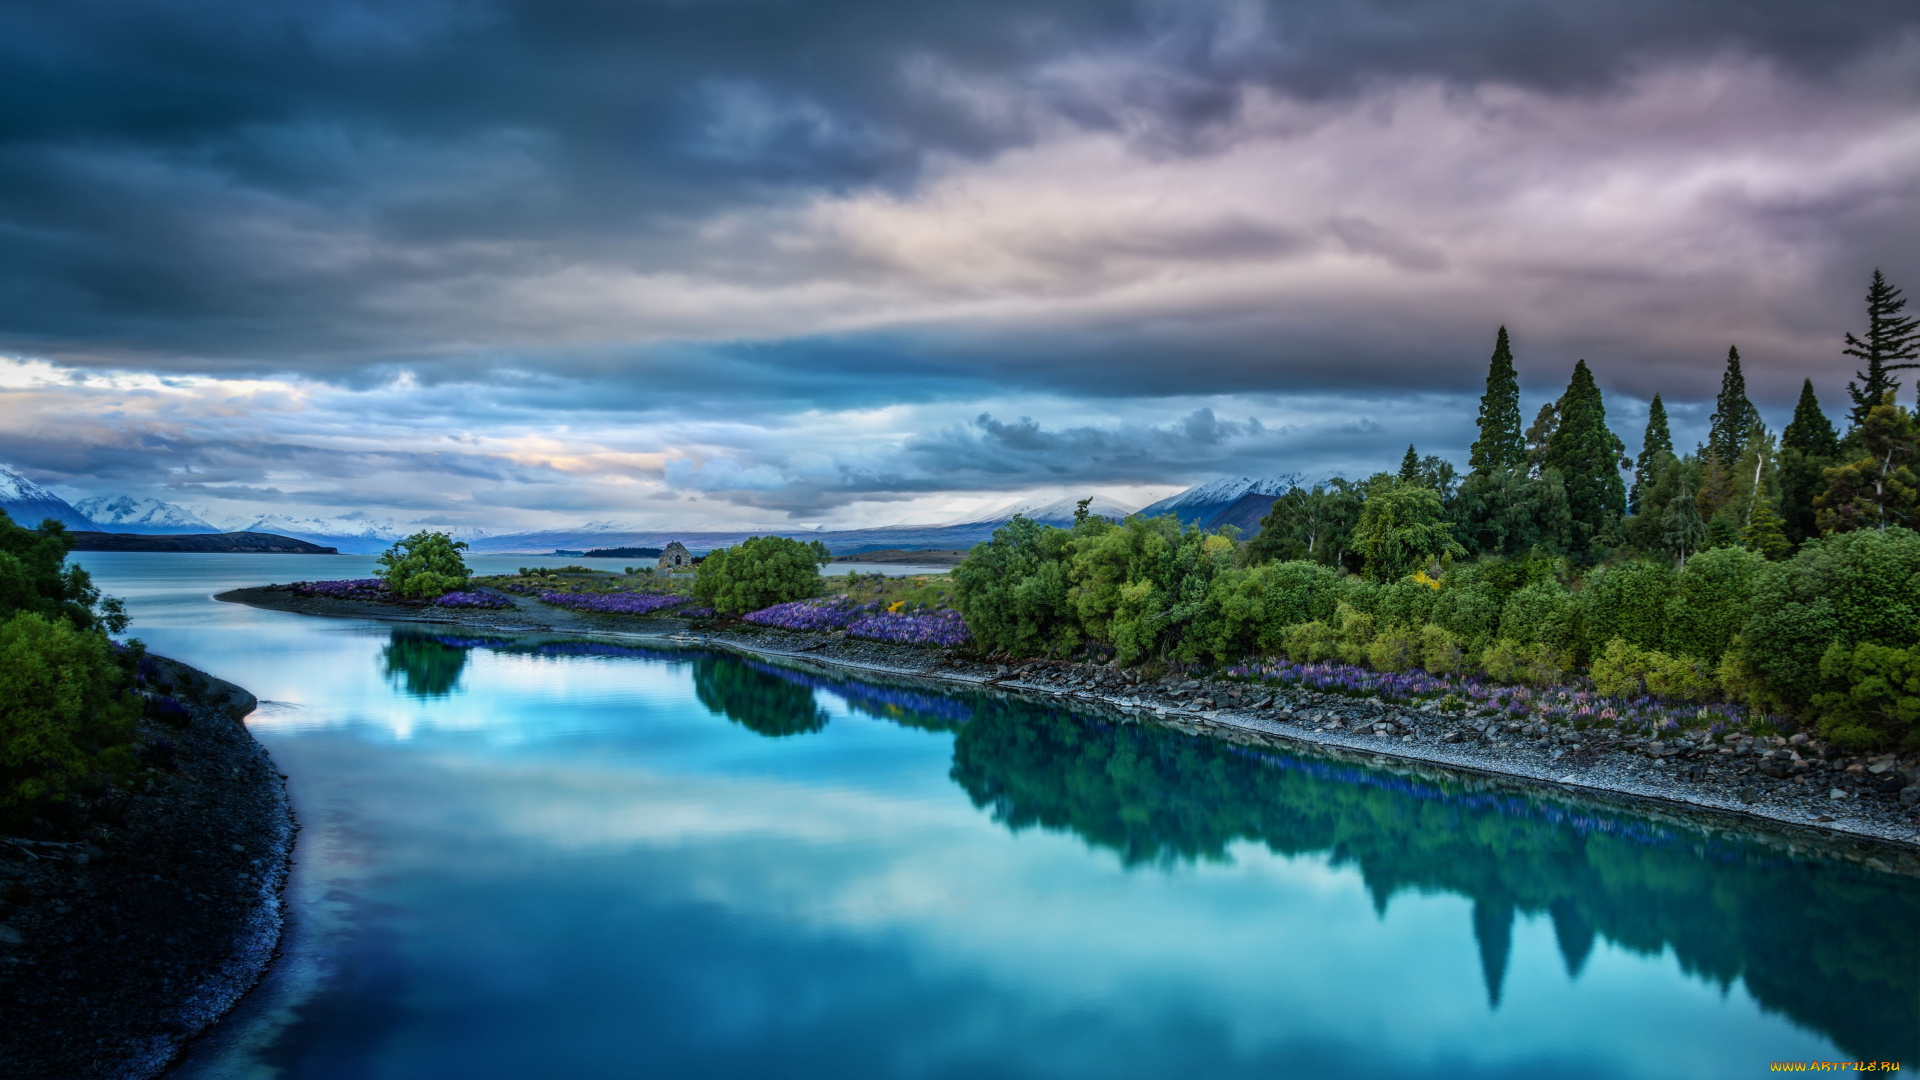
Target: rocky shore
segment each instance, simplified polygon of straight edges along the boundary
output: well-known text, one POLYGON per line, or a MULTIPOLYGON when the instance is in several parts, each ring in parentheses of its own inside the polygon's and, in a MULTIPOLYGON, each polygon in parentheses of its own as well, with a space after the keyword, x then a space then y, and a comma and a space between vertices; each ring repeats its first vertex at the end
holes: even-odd
POLYGON ((188 708, 185 724, 141 722, 145 761, 160 773, 117 814, 59 841, 0 838, 0 1064, 0 1074, 14 1080, 151 1077, 165 1069, 185 1042, 221 1016, 256 982, 273 956, 281 926, 280 890, 285 880, 295 829, 281 774, 241 721, 257 705, 251 693, 183 665, 155 656, 159 677, 188 708))
POLYGON ((837 632, 790 632, 737 625, 693 634, 686 619, 592 616, 515 597, 516 607, 497 611, 421 612, 387 605, 300 597, 278 586, 223 593, 218 599, 304 613, 443 622, 504 631, 561 631, 643 637, 678 636, 773 656, 799 657, 832 665, 1059 697, 1226 736, 1290 742, 1556 787, 1587 795, 1604 793, 1682 810, 1803 829, 1812 837, 1848 837, 1897 847, 1904 863, 1920 853, 1920 755, 1846 753, 1802 732, 1788 737, 1735 739, 1722 746, 1682 737, 1671 741, 1624 735, 1600 727, 1581 732, 1495 715, 1442 711, 1436 704, 1398 705, 1282 686, 1179 674, 1145 681, 1138 670, 1051 661, 991 662, 954 651, 890 645, 853 639, 837 632))

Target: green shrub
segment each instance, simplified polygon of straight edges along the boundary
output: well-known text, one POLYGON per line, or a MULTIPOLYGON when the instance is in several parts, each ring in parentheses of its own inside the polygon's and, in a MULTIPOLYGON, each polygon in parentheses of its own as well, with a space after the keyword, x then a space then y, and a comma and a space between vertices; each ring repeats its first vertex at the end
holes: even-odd
POLYGON ((1451 675, 1460 673, 1465 665, 1465 651, 1456 635, 1438 625, 1430 623, 1420 628, 1419 642, 1421 665, 1428 672, 1437 675, 1451 675))
POLYGON ((1338 606, 1336 613, 1336 634, 1335 657, 1345 663, 1359 664, 1367 662, 1368 651, 1375 635, 1375 622, 1372 616, 1343 603, 1338 606))
POLYGON ((1421 665, 1421 639, 1413 630, 1398 625, 1378 633, 1368 647, 1366 655, 1367 661, 1377 670, 1389 672, 1406 672, 1421 665))
POLYGON ((1864 748, 1896 743, 1911 749, 1920 747, 1920 730, 1914 722, 1920 718, 1920 648, 1895 648, 1862 642, 1849 649, 1836 641, 1823 653, 1820 669, 1823 682, 1829 689, 1814 696, 1820 730, 1840 746, 1864 748))
POLYGON ((1832 693, 1822 673, 1822 660, 1836 641, 1849 651, 1861 642, 1903 650, 1920 643, 1920 535, 1900 527, 1883 531, 1863 530, 1807 541, 1790 561, 1766 564, 1756 580, 1749 617, 1741 636, 1744 644, 1740 659, 1752 679, 1751 700, 1777 707, 1802 708, 1810 706, 1815 693, 1832 693))
POLYGON ((1085 639, 1069 594, 1068 561, 1073 533, 1017 516, 972 550, 966 559, 951 572, 954 603, 980 646, 990 652, 1003 650, 1021 656, 1047 651, 1069 653, 1085 639))
POLYGON ((1452 537, 1438 493, 1423 485, 1392 480, 1370 486, 1353 536, 1353 547, 1365 560, 1368 577, 1377 581, 1397 581, 1444 557, 1463 557, 1467 552, 1452 537))
POLYGON ((1675 699, 1699 701, 1715 696, 1720 688, 1713 668, 1691 656, 1672 656, 1657 650, 1643 649, 1617 636, 1590 662, 1589 675, 1598 691, 1611 696, 1632 697, 1645 693, 1675 699))
POLYGON ((1502 636, 1486 648, 1481 659, 1482 670, 1491 678, 1506 683, 1548 686, 1562 680, 1565 674, 1560 658, 1551 648, 1537 644, 1523 644, 1502 636))
POLYGON ((1538 645, 1557 653, 1571 649, 1575 645, 1576 605, 1571 595, 1554 580, 1545 580, 1530 584, 1514 593, 1503 607, 1499 627, 1499 636, 1521 645, 1538 645))
POLYGON ((20 611, 36 612, 50 619, 61 618, 82 629, 98 625, 113 633, 124 629, 127 621, 119 601, 102 598, 83 567, 64 565, 73 540, 60 523, 50 520, 33 529, 20 527, 0 509, 0 620, 20 611))
POLYGON ((723 615, 735 615, 819 595, 823 587, 818 568, 832 560, 831 552, 820 540, 805 542, 783 537, 752 537, 738 545, 713 551, 697 565, 693 593, 723 615))
POLYGON ((470 546, 464 541, 456 541, 444 533, 421 531, 395 543, 376 560, 382 569, 379 573, 395 596, 410 599, 430 599, 464 587, 471 575, 460 553, 470 546))
POLYGON ((1297 663, 1315 663, 1336 658, 1339 653, 1340 637, 1338 631, 1327 622, 1314 620, 1288 628, 1285 637, 1285 652, 1290 659, 1297 663))
POLYGON ((1375 595, 1372 612, 1382 626, 1397 626, 1415 629, 1428 622, 1440 594, 1433 586, 1412 578, 1407 578, 1380 588, 1375 595))
POLYGON ((1685 570, 1677 576, 1674 592, 1667 605, 1664 650, 1671 654, 1687 654, 1716 662, 1751 616, 1753 592, 1763 568, 1768 565, 1763 556, 1735 546, 1700 552, 1688 560, 1685 570))
POLYGON ((1668 604, 1675 590, 1675 572, 1664 562, 1635 561, 1596 570, 1587 578, 1583 592, 1585 604, 1582 649, 1596 655, 1616 637, 1643 649, 1659 649, 1665 642, 1668 604))
POLYGON ((61 801, 93 781, 131 767, 129 746, 138 712, 137 700, 124 693, 125 678, 103 631, 79 628, 63 618, 50 619, 36 612, 19 612, 0 624, 0 818, 18 819, 43 800, 61 801))

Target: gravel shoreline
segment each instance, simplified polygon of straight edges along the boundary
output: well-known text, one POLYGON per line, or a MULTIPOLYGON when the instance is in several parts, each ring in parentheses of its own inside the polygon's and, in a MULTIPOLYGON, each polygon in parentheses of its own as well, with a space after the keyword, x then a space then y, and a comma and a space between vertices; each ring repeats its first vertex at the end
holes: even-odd
POLYGON ((440 623, 508 632, 554 631, 632 638, 671 638, 865 671, 1052 697, 1239 741, 1302 745, 1326 752, 1487 777, 1536 789, 1557 788, 1586 799, 1605 797, 1739 827, 1759 825, 1813 846, 1868 845, 1860 859, 1920 876, 1920 756, 1842 754, 1805 735, 1750 742, 1731 748, 1623 737, 1594 730, 1580 737, 1487 716, 1442 713, 1430 704, 1404 706, 1292 688, 1181 676, 1140 683, 1137 672, 1055 661, 984 662, 954 652, 862 641, 837 632, 789 632, 744 626, 694 633, 688 620, 594 615, 555 608, 519 596, 509 609, 455 611, 297 596, 281 585, 223 593, 216 599, 305 614, 440 623))
POLYGON ((14 1080, 153 1077, 169 1067, 185 1043, 225 1014, 264 973, 277 948, 282 922, 281 896, 296 830, 282 777, 242 721, 258 704, 248 691, 166 658, 152 657, 162 679, 171 682, 191 715, 184 727, 141 722, 148 760, 165 773, 155 786, 135 797, 124 815, 67 842, 0 842, 0 1047, 0 1074, 14 1080))

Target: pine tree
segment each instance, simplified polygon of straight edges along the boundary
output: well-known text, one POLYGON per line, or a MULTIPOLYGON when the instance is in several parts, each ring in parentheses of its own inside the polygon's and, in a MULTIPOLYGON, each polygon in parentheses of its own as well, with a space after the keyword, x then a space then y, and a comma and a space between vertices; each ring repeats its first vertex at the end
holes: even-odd
POLYGON ((1877 267, 1873 273, 1867 298, 1868 328, 1864 340, 1846 332, 1843 354, 1864 360, 1867 366, 1865 372, 1855 372, 1859 383, 1849 383, 1848 390, 1853 403, 1849 418, 1853 427, 1864 426, 1869 412, 1890 392, 1897 392, 1900 384, 1892 378, 1891 372, 1920 366, 1899 361, 1920 358, 1920 319, 1900 316, 1906 304, 1900 290, 1889 285, 1877 267))
POLYGON ((1400 467, 1398 478, 1405 483, 1419 483, 1421 479, 1421 462, 1413 445, 1409 444, 1400 467))
POLYGON ((1669 422, 1661 397, 1657 392, 1651 402, 1647 426, 1643 438, 1643 447, 1635 462, 1634 481, 1629 494, 1629 512, 1636 516, 1642 512, 1640 503, 1642 488, 1652 483, 1653 471, 1661 453, 1673 454, 1673 447, 1669 422))
POLYGON ((1729 468, 1744 452, 1747 433, 1759 418, 1757 410, 1747 398, 1738 349, 1730 346, 1721 388, 1716 403, 1716 410, 1712 417, 1707 450, 1729 468))
POLYGON ((1576 554, 1590 557, 1625 511, 1626 491, 1619 471, 1624 444, 1606 427, 1603 397, 1583 359, 1577 362, 1570 384, 1560 403, 1560 420, 1548 442, 1544 467, 1557 469, 1564 479, 1573 527, 1573 549, 1576 554))
POLYGON ((1501 469, 1519 467, 1527 462, 1525 439, 1522 433, 1518 386, 1507 329, 1502 325, 1498 332, 1479 412, 1478 424, 1480 436, 1472 446, 1469 467, 1473 473, 1488 473, 1501 469))
POLYGON ((1889 525, 1912 527, 1920 515, 1920 477, 1914 470, 1920 462, 1920 427, 1916 426, 1914 415, 1896 404, 1891 389, 1873 409, 1848 445, 1858 445, 1860 457, 1826 471, 1827 489, 1814 500, 1817 520, 1821 533, 1842 532, 1863 528, 1885 529, 1889 525))
POLYGON ((1741 539, 1746 548, 1759 554, 1771 561, 1778 561, 1786 557, 1791 551, 1791 546, 1784 535, 1780 519, 1774 511, 1771 503, 1765 500, 1757 500, 1753 509, 1750 522, 1741 532, 1741 539))
POLYGON ((1819 535, 1814 502, 1827 486, 1823 471, 1836 463, 1839 455, 1839 441, 1833 425, 1821 408, 1809 378, 1804 383, 1792 420, 1782 433, 1779 456, 1780 514, 1782 530, 1788 542, 1795 545, 1819 535))

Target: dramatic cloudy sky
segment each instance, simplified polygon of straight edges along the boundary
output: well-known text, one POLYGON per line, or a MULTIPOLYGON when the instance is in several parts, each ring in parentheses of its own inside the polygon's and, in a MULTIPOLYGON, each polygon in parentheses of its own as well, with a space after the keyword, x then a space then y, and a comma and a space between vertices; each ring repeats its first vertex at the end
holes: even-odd
POLYGON ((1559 392, 1576 357, 1589 359, 1630 447, 1656 390, 1674 405, 1683 443, 1699 438, 1728 343, 1741 347, 1756 401, 1777 425, 1807 375, 1834 412, 1850 370, 1837 352, 1873 266, 1920 293, 1920 5, 1908 0, 1548 0, 1107 0, 339 0, 5 0, 0 3, 0 459, 69 494, 130 492, 213 509, 519 527, 607 518, 638 523, 875 523, 953 515, 1027 494, 1101 491, 1133 503, 1221 473, 1363 474, 1394 463, 1407 443, 1463 461, 1495 326, 1512 328, 1529 408, 1559 392))

